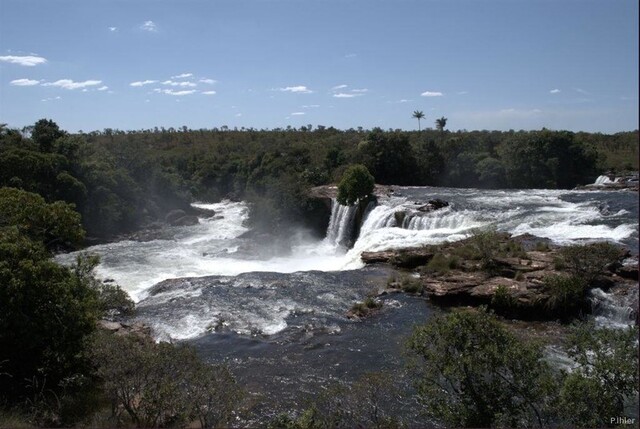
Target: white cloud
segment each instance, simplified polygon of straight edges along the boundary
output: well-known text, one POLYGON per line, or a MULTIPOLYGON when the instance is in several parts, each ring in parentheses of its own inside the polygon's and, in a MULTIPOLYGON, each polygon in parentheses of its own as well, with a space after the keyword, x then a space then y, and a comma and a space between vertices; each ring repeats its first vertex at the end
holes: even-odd
POLYGON ((108 27, 109 31, 112 32, 117 32, 118 30, 118 28, 116 27, 108 27))
POLYGON ((238 113, 234 116, 237 117, 242 117, 242 113, 238 113))
POLYGON ((103 86, 99 88, 97 88, 97 91, 104 91, 108 90, 108 86, 103 86))
POLYGON ((579 88, 574 88, 575 91, 582 94, 587 95, 592 95, 589 92, 583 89, 579 88))
POLYGON ((561 90, 556 88, 557 89, 553 89, 549 91, 552 94, 556 94, 561 92, 561 90))
POLYGON ((55 96, 57 97, 50 98, 46 98, 41 100, 42 102, 46 102, 56 100, 58 100, 62 98, 59 96, 55 96))
POLYGON ((393 101, 388 101, 388 103, 395 104, 399 104, 411 102, 413 100, 403 99, 399 99, 401 100, 393 101))
POLYGON ((140 24, 140 29, 150 32, 157 32, 157 26, 153 21, 149 20, 150 21, 145 21, 141 26, 140 24))
POLYGON ((332 91, 335 91, 349 87, 347 86, 349 85, 341 84, 343 85, 338 85, 331 88, 332 91))
POLYGON ((24 79, 17 79, 10 82, 11 85, 18 86, 34 86, 39 84, 40 82, 36 80, 27 79, 23 78, 24 79))
POLYGON ((42 57, 32 55, 24 56, 16 56, 10 55, 8 56, 0 56, 0 61, 2 61, 29 67, 47 63, 46 59, 42 57))
POLYGON ((426 97, 438 97, 443 96, 443 94, 442 92, 432 91, 426 91, 422 93, 421 92, 421 96, 426 97))
POLYGON ((312 105, 303 105, 300 107, 306 109, 313 108, 319 108, 320 106, 321 105, 314 104, 312 105))
POLYGON ((84 88, 91 86, 96 86, 101 84, 103 82, 100 80, 88 80, 81 82, 76 82, 70 79, 62 79, 54 82, 43 83, 42 86, 53 86, 58 87, 69 90, 72 90, 84 88))
POLYGON ((160 89, 156 88, 158 89, 154 89, 154 92, 162 93, 164 94, 176 96, 190 95, 195 93, 197 91, 193 90, 183 90, 177 91, 170 89, 160 89))
POLYGON ((456 93, 459 95, 464 95, 468 94, 468 91, 460 91, 456 93))
POLYGON ((207 84, 213 84, 217 83, 217 81, 213 79, 205 78, 201 79, 200 78, 199 82, 207 84))
POLYGON ((172 79, 179 79, 191 77, 194 75, 191 73, 185 73, 174 76, 171 76, 172 79))
POLYGON ((293 116, 298 116, 305 115, 305 112, 294 112, 290 114, 293 116))
POLYGON ((207 95, 215 95, 216 93, 216 91, 203 91, 202 94, 207 95))
POLYGON ((357 57, 357 54, 353 53, 349 54, 347 54, 346 53, 345 58, 352 58, 357 57))
POLYGON ((284 92, 301 93, 310 93, 314 92, 312 91, 305 86, 289 86, 291 87, 279 88, 279 90, 284 92))
POLYGON ((351 92, 356 93, 365 93, 369 91, 368 89, 364 88, 362 89, 355 89, 351 90, 351 92))
POLYGON ((338 94, 333 94, 333 97, 336 98, 352 98, 363 95, 364 94, 342 93, 336 93, 338 94))
POLYGON ((130 83, 130 86, 135 87, 140 87, 145 85, 157 83, 159 81, 155 80, 147 80, 143 81, 138 81, 130 83))
POLYGON ((197 84, 190 82, 187 81, 179 82, 168 80, 161 83, 165 85, 177 87, 195 87, 198 85, 197 84))

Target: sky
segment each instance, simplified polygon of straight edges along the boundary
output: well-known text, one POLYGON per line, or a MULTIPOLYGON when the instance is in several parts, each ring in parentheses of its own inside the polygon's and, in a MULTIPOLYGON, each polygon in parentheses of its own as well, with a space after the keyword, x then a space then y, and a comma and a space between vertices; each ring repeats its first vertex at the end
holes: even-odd
POLYGON ((341 129, 377 127, 412 130, 419 126, 411 114, 417 110, 424 112, 423 127, 434 127, 435 118, 446 117, 448 130, 492 130, 549 129, 611 133, 638 129, 638 15, 638 0, 117 0, 0 0, 0 122, 19 129, 42 118, 54 119, 66 131, 166 127, 212 128, 217 127, 276 128, 325 125, 341 129))

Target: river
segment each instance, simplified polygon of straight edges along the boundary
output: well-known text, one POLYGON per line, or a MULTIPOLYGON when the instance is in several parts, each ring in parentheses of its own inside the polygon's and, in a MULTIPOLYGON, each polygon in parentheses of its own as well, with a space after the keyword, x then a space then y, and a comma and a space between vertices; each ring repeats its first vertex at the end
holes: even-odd
MULTIPOLYGON (((638 254, 638 193, 623 191, 490 190, 414 187, 394 187, 392 195, 380 199, 378 206, 369 206, 357 240, 350 249, 343 245, 353 226, 353 209, 333 205, 332 216, 325 239, 313 239, 303 231, 294 234, 291 252, 241 236, 246 230, 248 207, 242 202, 199 203, 194 205, 216 211, 216 216, 200 219, 200 225, 166 228, 161 239, 144 242, 124 241, 95 246, 85 250, 102 256, 97 275, 114 280, 137 301, 138 318, 152 327, 157 339, 191 342, 210 361, 226 360, 242 382, 263 406, 263 419, 276 410, 304 405, 304 397, 313 397, 319 388, 337 382, 353 381, 369 371, 393 371, 400 374, 405 365, 403 343, 414 325, 422 323, 439 310, 424 299, 396 294, 382 296, 384 304, 380 313, 363 321, 348 320, 345 313, 354 304, 383 289, 391 273, 384 267, 365 267, 359 257, 362 252, 415 246, 464 239, 476 228, 490 227, 517 235, 527 233, 550 239, 560 245, 606 240, 625 245, 638 254), (448 207, 424 214, 416 209, 435 197, 450 202, 448 207), (402 219, 394 214, 404 210, 402 219)), ((629 313, 637 304, 637 294, 631 298, 636 302, 621 302, 599 290, 592 297, 599 305, 597 319, 603 325, 624 326, 632 322, 629 313)), ((411 422, 420 422, 415 410, 399 403, 395 408, 411 422)), ((70 263, 75 257, 74 253, 57 257, 62 263, 70 263)), ((406 389, 409 385, 400 376, 396 381, 406 389)))

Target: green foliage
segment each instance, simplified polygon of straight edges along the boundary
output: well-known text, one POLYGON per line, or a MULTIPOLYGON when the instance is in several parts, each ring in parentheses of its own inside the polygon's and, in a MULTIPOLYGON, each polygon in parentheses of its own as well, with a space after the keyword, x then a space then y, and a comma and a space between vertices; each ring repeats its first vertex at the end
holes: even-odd
POLYGON ((407 133, 393 132, 385 133, 380 128, 375 128, 368 134, 367 139, 358 145, 358 154, 362 164, 364 164, 376 179, 378 183, 384 184, 407 185, 413 184, 417 177, 417 166, 413 148, 410 144, 407 133))
POLYGON ((575 276, 579 277, 588 283, 592 282, 607 269, 608 266, 619 261, 623 255, 621 249, 616 245, 606 242, 598 242, 585 245, 575 245, 563 247, 559 251, 560 265, 565 267, 575 276))
POLYGON ((566 377, 560 393, 559 409, 561 415, 565 420, 578 427, 612 427, 617 425, 610 418, 623 416, 625 401, 637 402, 638 386, 638 357, 637 327, 622 329, 607 329, 597 328, 592 324, 575 325, 568 340, 568 354, 579 366, 566 377))
POLYGON ((340 204, 350 206, 372 194, 373 190, 374 190, 375 180, 366 167, 362 165, 357 164, 349 167, 345 172, 338 186, 338 191, 337 200, 340 204))
POLYGON ((9 374, 0 385, 0 395, 13 400, 22 398, 37 385, 59 392, 60 385, 72 386, 81 384, 86 370, 85 362, 80 355, 84 340, 94 330, 97 317, 99 313, 95 291, 70 270, 51 261, 42 243, 31 240, 21 233, 17 227, 0 228, 0 362, 4 362, 2 371, 9 374), (25 380, 29 380, 29 385, 25 384, 25 380))
POLYGON ((33 140, 38 146, 41 152, 49 152, 51 151, 56 140, 62 137, 66 134, 64 131, 60 130, 58 126, 53 120, 41 119, 35 123, 31 136, 33 140))
POLYGON ((460 265, 460 261, 457 255, 448 256, 441 253, 436 253, 423 269, 424 272, 427 273, 444 274, 448 272, 452 269, 457 269, 460 265))
POLYGON ((293 418, 286 414, 280 414, 268 424, 268 428, 291 429, 322 429, 373 428, 380 429, 401 427, 400 423, 390 416, 390 408, 394 405, 397 389, 391 376, 383 373, 367 373, 352 385, 340 384, 334 384, 316 398, 297 418, 293 418))
POLYGON ((382 301, 376 300, 371 297, 367 297, 364 302, 354 304, 351 309, 351 314, 358 317, 362 318, 363 317, 367 317, 371 312, 381 308, 383 305, 382 301))
POLYGON ((242 393, 226 366, 222 365, 209 365, 201 361, 193 349, 185 346, 175 346, 169 343, 155 343, 149 339, 133 336, 120 336, 100 331, 94 338, 91 348, 91 356, 105 390, 112 401, 114 417, 117 422, 124 422, 124 413, 139 427, 184 426, 196 418, 204 429, 225 426, 229 423, 233 411, 237 409, 242 393))
POLYGON ((550 369, 542 359, 542 350, 537 344, 521 342, 511 334, 492 316, 483 312, 458 312, 433 318, 425 325, 416 328, 408 342, 408 349, 415 355, 412 367, 415 372, 415 384, 426 412, 437 419, 453 426, 464 427, 487 427, 500 425, 515 427, 538 425, 542 426, 547 423, 549 406, 554 390, 550 369))
POLYGON ((517 308, 518 304, 517 299, 516 300, 505 285, 499 285, 496 290, 494 294, 491 299, 491 308, 495 310, 497 313, 504 314, 510 314, 517 308))
POLYGON ((550 295, 546 303, 547 310, 554 314, 558 314, 562 319, 570 318, 586 308, 587 304, 586 297, 586 293, 588 289, 588 285, 584 279, 576 276, 552 275, 543 278, 543 284, 545 288, 545 292, 550 295))
POLYGON ((71 247, 80 244, 84 237, 84 232, 80 224, 80 216, 70 205, 60 201, 48 205, 41 196, 13 188, 0 188, 0 227, 13 225, 22 233, 34 240, 42 243, 48 248, 63 246, 71 247))

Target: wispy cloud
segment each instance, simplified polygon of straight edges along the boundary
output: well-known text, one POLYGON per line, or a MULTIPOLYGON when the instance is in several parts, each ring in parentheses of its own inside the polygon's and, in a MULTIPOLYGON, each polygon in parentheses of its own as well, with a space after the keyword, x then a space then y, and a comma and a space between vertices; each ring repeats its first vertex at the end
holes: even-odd
POLYGON ((436 91, 426 91, 422 93, 421 92, 421 96, 426 97, 440 97, 444 95, 442 92, 436 91))
POLYGON ((349 53, 351 54, 347 54, 346 53, 345 58, 353 58, 357 57, 357 54, 353 53, 349 53))
POLYGON ((352 98, 364 95, 361 93, 337 93, 332 96, 335 98, 352 98))
POLYGON ((216 93, 216 91, 203 91, 202 94, 207 95, 215 95, 216 93))
POLYGON ((31 55, 25 56, 19 56, 9 55, 7 56, 0 56, 0 61, 7 62, 14 64, 18 64, 18 65, 31 67, 34 66, 47 63, 47 60, 43 57, 31 55))
POLYGON ((457 92, 457 95, 467 95, 468 93, 468 91, 461 91, 457 92))
POLYGON ((167 80, 162 82, 163 85, 165 85, 177 87, 195 87, 198 85, 192 82, 182 81, 179 82, 175 81, 167 80))
POLYGON ((340 84, 342 85, 338 85, 331 88, 332 91, 335 91, 346 88, 349 86, 345 84, 340 84))
POLYGON ((70 79, 61 79, 54 82, 47 82, 42 84, 42 86, 50 86, 59 87, 64 89, 71 90, 80 89, 88 87, 95 86, 102 84, 102 80, 88 80, 80 82, 76 82, 70 79))
POLYGON ((307 114, 304 112, 294 112, 290 114, 293 116, 301 116, 307 114))
POLYGON ((553 89, 549 91, 552 94, 556 94, 561 92, 561 90, 556 88, 557 89, 553 89))
POLYGON ((311 105, 302 105, 301 108, 306 109, 314 108, 318 108, 321 106, 317 104, 313 104, 311 105))
POLYGON ((38 80, 34 80, 28 79, 22 78, 24 79, 19 79, 13 80, 9 83, 12 85, 17 86, 34 86, 39 84, 40 83, 38 80))
POLYGON ((309 89, 305 86, 299 85, 301 86, 292 86, 281 88, 279 88, 279 91, 285 92, 298 93, 312 93, 313 91, 309 89))
POLYGON ((405 99, 399 99, 401 100, 393 101, 388 101, 388 103, 395 104, 401 104, 410 102, 413 100, 405 99))
POLYGON ((146 85, 153 84, 158 82, 158 80, 146 80, 142 81, 137 81, 130 83, 130 86, 135 87, 140 87, 146 85))
POLYGON ((207 84, 213 84, 217 83, 217 81, 213 79, 205 78, 201 79, 200 78, 199 82, 207 84))
POLYGON ((178 96, 189 95, 193 94, 197 91, 193 90, 183 90, 177 91, 170 89, 164 89, 157 88, 153 90, 155 91, 154 92, 160 93, 168 95, 178 96))
POLYGON ((365 93, 369 91, 368 89, 364 88, 360 89, 352 89, 351 92, 356 93, 365 93))
POLYGON ((97 91, 105 91, 109 89, 109 87, 107 86, 101 86, 103 87, 97 88, 97 91))
POLYGON ((150 32, 157 32, 157 26, 153 21, 149 20, 141 24, 139 28, 142 30, 150 32))
POLYGON ((171 76, 172 79, 179 79, 193 77, 193 73, 185 73, 174 76, 171 76))
POLYGON ((243 116, 242 113, 238 113, 234 116, 237 117, 242 117, 243 116))
POLYGON ((63 97, 57 96, 56 97, 41 99, 42 102, 46 102, 50 101, 57 100, 61 99, 63 97))
POLYGON ((118 27, 108 27, 109 31, 112 32, 116 32, 118 31, 118 27))
POLYGON ((583 89, 579 88, 574 88, 575 91, 584 95, 591 95, 591 93, 583 89))

